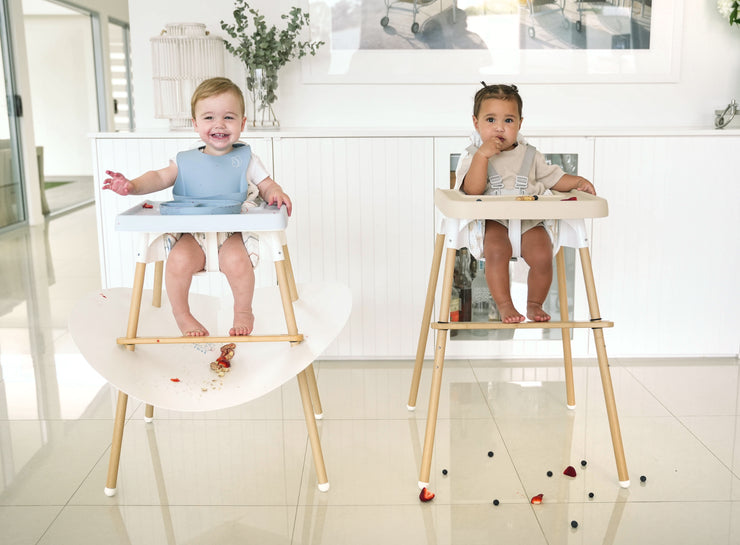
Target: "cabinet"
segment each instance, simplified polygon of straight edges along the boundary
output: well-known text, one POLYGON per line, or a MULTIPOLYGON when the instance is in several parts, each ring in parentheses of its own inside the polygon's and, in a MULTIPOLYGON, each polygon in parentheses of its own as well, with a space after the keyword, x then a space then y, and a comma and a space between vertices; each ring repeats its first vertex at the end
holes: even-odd
MULTIPOLYGON (((735 278, 740 267, 740 201, 735 197, 740 178, 737 168, 740 131, 689 131, 679 132, 570 134, 537 130, 524 134, 541 152, 577 157, 578 173, 592 180, 599 194, 609 201, 610 215, 589 224, 595 280, 603 316, 616 324, 605 333, 610 356, 675 356, 737 355, 740 344, 740 295, 735 278)), ((351 287, 354 308, 347 326, 325 354, 334 359, 410 359, 415 353, 433 249, 435 228, 434 187, 449 187, 451 157, 467 146, 466 131, 367 130, 284 130, 268 133, 248 133, 243 136, 293 198, 295 207, 287 234, 297 280, 335 280, 351 287)), ((106 168, 132 176, 163 165, 180 150, 197 145, 192 133, 136 134, 98 134, 93 138, 102 283, 105 288, 132 284, 134 245, 131 234, 114 232, 114 215, 141 201, 142 197, 123 197, 99 190, 106 168)), ((539 330, 518 330, 516 338, 504 340, 456 340, 447 344, 449 357, 560 357, 561 341, 544 338, 539 330)), ((573 316, 588 315, 579 264, 574 262, 573 316)), ((229 290, 219 274, 195 278, 194 290, 217 295, 229 290)), ((574 331, 573 348, 575 357, 594 356, 587 331, 574 331)), ((258 266, 256 273, 258 286, 274 284, 274 268, 258 266)), ((169 190, 148 197, 167 201, 169 190)))

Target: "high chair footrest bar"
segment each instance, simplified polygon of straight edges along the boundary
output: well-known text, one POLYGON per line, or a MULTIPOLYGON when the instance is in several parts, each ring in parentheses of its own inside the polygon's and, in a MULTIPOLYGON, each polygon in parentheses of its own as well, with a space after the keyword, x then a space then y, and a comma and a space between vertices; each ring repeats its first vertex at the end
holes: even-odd
POLYGON ((122 337, 117 338, 116 342, 120 345, 153 344, 192 344, 221 343, 262 342, 285 342, 298 343, 303 342, 304 338, 303 334, 278 334, 274 335, 258 335, 236 336, 192 336, 170 337, 136 337, 132 338, 122 337))
POLYGON ((505 323, 499 322, 434 322, 430 325, 432 329, 459 330, 486 330, 509 329, 575 329, 580 328, 595 329, 610 328, 615 325, 612 321, 560 321, 538 322, 505 323))

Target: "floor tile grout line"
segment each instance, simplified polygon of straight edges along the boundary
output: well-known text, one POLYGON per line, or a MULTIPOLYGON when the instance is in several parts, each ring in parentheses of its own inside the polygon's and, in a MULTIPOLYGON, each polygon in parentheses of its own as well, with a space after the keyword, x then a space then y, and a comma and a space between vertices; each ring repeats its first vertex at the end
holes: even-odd
MULTIPOLYGON (((662 406, 671 417, 683 428, 714 458, 723 466, 736 478, 740 478, 740 472, 737 472, 720 459, 718 455, 695 434, 682 419, 679 415, 677 415, 666 406, 638 377, 634 375, 629 368, 625 366, 621 366, 625 371, 629 373, 638 384, 655 399, 658 404, 662 406)), ((736 388, 735 414, 737 413, 738 393, 738 388, 736 388)), ((734 416, 737 423, 738 415, 736 414, 734 416)), ((737 430, 737 424, 734 433, 736 436, 737 430)), ((734 442, 733 444, 733 455, 734 453, 734 442)), ((734 415, 725 415, 729 417, 734 415)), ((735 379, 737 383, 738 378, 735 379)))

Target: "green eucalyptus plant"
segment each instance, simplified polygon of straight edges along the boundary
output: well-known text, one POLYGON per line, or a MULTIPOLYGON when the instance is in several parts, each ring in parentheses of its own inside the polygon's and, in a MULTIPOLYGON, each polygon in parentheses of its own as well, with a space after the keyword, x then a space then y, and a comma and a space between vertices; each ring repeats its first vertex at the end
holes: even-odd
POLYGON ((221 28, 233 39, 233 44, 226 40, 225 45, 228 52, 244 63, 247 69, 247 89, 253 94, 253 98, 258 98, 262 105, 260 109, 271 108, 276 99, 277 79, 277 71, 295 57, 302 58, 308 54, 315 55, 323 41, 300 41, 299 36, 300 32, 309 22, 309 14, 298 7, 292 7, 288 14, 281 15, 281 19, 287 20, 287 27, 279 31, 274 24, 269 28, 264 17, 245 0, 235 0, 233 14, 234 24, 225 23, 224 19, 220 21, 221 28), (255 89, 262 95, 254 97, 255 89))

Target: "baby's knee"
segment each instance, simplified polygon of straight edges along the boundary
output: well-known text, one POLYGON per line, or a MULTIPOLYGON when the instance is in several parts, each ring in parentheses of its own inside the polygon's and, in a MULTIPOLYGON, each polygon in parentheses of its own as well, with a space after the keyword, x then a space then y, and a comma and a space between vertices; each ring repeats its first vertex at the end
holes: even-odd
POLYGON ((228 275, 248 274, 254 269, 243 244, 232 244, 234 245, 223 246, 219 253, 219 267, 221 271, 228 275))

